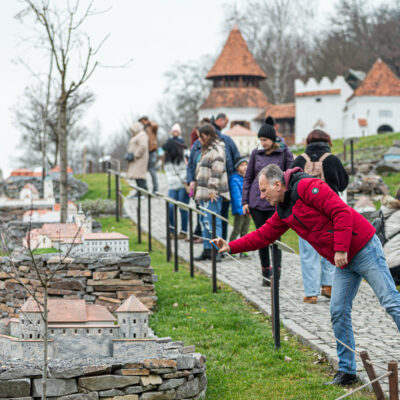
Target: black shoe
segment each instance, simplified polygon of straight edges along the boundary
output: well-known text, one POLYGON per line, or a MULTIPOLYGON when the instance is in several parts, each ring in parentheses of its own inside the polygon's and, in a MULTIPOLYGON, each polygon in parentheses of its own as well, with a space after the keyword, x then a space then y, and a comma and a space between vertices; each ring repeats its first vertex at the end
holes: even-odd
MULTIPOLYGON (((270 287, 271 285, 269 280, 268 281, 265 279, 262 279, 262 286, 265 287, 270 287)), ((269 277, 266 279, 271 279, 269 277)))
POLYGON ((211 250, 209 249, 204 249, 202 253, 198 256, 193 259, 196 261, 212 260, 211 259, 211 250))
POLYGON ((357 378, 355 374, 350 374, 343 371, 338 371, 335 375, 332 381, 324 383, 326 384, 324 385, 338 385, 345 386, 354 384, 357 380, 357 378))

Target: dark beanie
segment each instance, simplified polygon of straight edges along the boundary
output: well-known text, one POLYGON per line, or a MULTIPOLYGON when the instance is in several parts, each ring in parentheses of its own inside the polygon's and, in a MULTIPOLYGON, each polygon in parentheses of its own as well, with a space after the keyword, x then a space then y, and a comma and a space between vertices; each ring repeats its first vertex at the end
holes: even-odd
POLYGON ((262 137, 270 139, 274 142, 275 142, 277 137, 276 132, 274 127, 275 123, 274 119, 270 116, 268 116, 260 128, 258 133, 258 137, 260 138, 262 137))

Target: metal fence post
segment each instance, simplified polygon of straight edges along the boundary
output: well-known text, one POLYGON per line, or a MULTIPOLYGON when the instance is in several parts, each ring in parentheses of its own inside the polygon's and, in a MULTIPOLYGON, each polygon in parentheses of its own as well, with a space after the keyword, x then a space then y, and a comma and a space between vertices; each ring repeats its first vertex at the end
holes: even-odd
POLYGON ((166 254, 166 259, 168 263, 171 259, 171 246, 170 227, 170 219, 169 208, 170 206, 168 202, 164 199, 166 207, 166 245, 167 249, 166 254))
POLYGON ((178 208, 176 204, 174 204, 174 271, 177 272, 178 270, 178 224, 177 218, 178 214, 178 208))
POLYGON ((148 197, 148 249, 149 253, 152 252, 152 241, 151 222, 151 195, 149 192, 148 197))
POLYGON ((119 222, 119 216, 120 212, 119 207, 119 178, 117 174, 115 175, 116 189, 115 195, 116 197, 116 221, 119 222))
MULTIPOLYGON (((213 293, 217 293, 217 277, 216 256, 216 250, 214 246, 211 246, 212 262, 212 279, 213 293)), ((212 216, 212 239, 216 239, 216 217, 213 213, 212 216)))
POLYGON ((137 227, 138 231, 138 241, 139 245, 142 241, 141 238, 141 193, 139 190, 137 193, 138 198, 137 213, 137 219, 138 223, 137 227))
POLYGON ((189 242, 190 262, 190 276, 193 277, 194 277, 194 269, 193 250, 193 213, 192 209, 189 209, 189 242))
POLYGON ((280 329, 279 306, 279 273, 278 266, 275 259, 275 252, 272 244, 269 246, 270 258, 272 265, 272 275, 270 276, 271 280, 271 301, 273 321, 272 321, 274 340, 275 344, 275 348, 280 348, 280 329))
POLYGON ((108 174, 108 199, 111 199, 111 174, 110 170, 111 168, 111 164, 108 160, 108 162, 106 162, 106 166, 109 168, 107 168, 108 174))

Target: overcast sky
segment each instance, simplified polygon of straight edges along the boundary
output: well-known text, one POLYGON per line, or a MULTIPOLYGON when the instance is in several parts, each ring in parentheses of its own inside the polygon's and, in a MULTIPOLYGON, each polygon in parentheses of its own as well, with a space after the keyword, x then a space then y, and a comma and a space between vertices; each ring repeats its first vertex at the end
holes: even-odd
MULTIPOLYGON (((175 63, 194 60, 205 54, 214 53, 221 48, 226 39, 222 29, 224 14, 223 4, 236 3, 240 6, 244 0, 95 0, 96 9, 112 8, 105 14, 93 17, 88 25, 87 32, 95 39, 99 40, 110 32, 110 36, 101 50, 99 58, 103 64, 119 65, 133 58, 132 66, 122 69, 98 68, 88 83, 88 87, 95 93, 96 99, 95 104, 89 110, 86 122, 91 128, 97 119, 101 125, 101 135, 103 143, 111 133, 119 129, 123 121, 127 121, 130 115, 147 114, 156 119, 155 108, 167 84, 162 74, 175 63)), ((33 80, 26 67, 14 62, 20 56, 35 70, 44 71, 48 68, 41 52, 30 50, 27 42, 22 39, 26 37, 26 29, 13 17, 21 10, 22 4, 16 0, 0 0, 0 54, 2 55, 0 65, 0 117, 1 125, 0 166, 5 176, 16 166, 12 159, 17 153, 19 134, 13 125, 11 109, 23 91, 33 80)), ((320 14, 323 19, 333 8, 334 0, 324 0, 321 4, 320 14)), ((82 0, 83 4, 89 0, 82 0)))

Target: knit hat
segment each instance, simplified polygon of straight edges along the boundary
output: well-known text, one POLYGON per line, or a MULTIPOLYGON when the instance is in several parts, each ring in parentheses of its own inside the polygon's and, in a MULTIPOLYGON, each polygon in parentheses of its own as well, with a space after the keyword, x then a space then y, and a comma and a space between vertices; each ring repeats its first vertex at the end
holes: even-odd
POLYGON ((171 129, 171 133, 175 131, 179 133, 180 136, 182 133, 181 127, 179 123, 175 123, 172 127, 171 129))
POLYGON ((274 119, 270 116, 268 116, 261 127, 260 128, 258 134, 258 138, 264 137, 269 139, 275 142, 277 138, 276 132, 274 127, 275 123, 274 119))
POLYGON ((245 162, 248 163, 248 158, 244 157, 240 157, 236 159, 234 164, 234 168, 235 170, 239 167, 241 163, 245 162))
POLYGON ((133 122, 129 128, 129 129, 133 135, 135 135, 142 131, 143 131, 143 127, 142 123, 138 122, 133 122))

